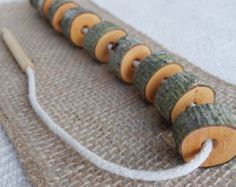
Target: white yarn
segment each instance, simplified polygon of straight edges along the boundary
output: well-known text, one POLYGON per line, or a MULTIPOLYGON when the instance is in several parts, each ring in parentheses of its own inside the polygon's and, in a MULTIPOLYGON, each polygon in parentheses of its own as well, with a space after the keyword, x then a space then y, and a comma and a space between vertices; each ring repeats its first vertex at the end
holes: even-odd
POLYGON ((135 69, 137 69, 140 65, 141 62, 137 60, 134 60, 132 64, 135 69))
POLYGON ((105 170, 117 175, 133 179, 148 181, 157 181, 171 179, 179 177, 186 175, 190 173, 202 165, 206 160, 210 154, 213 148, 213 141, 211 140, 206 141, 203 146, 201 151, 195 157, 191 162, 182 165, 174 168, 164 170, 154 171, 136 170, 132 170, 105 160, 100 157, 86 148, 82 145, 68 133, 56 123, 53 120, 44 110, 40 105, 37 99, 36 92, 36 87, 34 71, 29 67, 26 72, 28 77, 28 84, 29 100, 33 108, 36 113, 48 127, 53 133, 60 137, 63 141, 69 145, 74 149, 81 155, 100 169, 105 170))
POLYGON ((89 28, 85 26, 85 27, 82 28, 82 33, 85 34, 89 31, 89 28))

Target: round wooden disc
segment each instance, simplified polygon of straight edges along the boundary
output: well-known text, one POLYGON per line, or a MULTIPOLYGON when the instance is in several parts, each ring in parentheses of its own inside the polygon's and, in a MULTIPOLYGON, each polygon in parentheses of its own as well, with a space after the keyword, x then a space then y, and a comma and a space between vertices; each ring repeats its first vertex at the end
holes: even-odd
POLYGON ((136 86, 139 90, 141 94, 148 102, 153 103, 155 99, 155 95, 159 88, 162 81, 163 80, 175 74, 183 71, 183 67, 179 64, 176 63, 176 60, 174 56, 164 51, 158 51, 156 52, 144 59, 135 72, 135 84, 136 86))
POLYGON ((179 115, 180 114, 185 111, 186 108, 192 104, 201 105, 201 104, 210 103, 214 103, 215 101, 215 92, 209 87, 205 85, 198 85, 200 86, 196 86, 184 94, 178 101, 175 105, 172 111, 171 116, 171 121, 174 122, 179 115))
POLYGON ((155 73, 149 81, 146 86, 145 93, 145 95, 148 101, 152 103, 154 103, 156 91, 158 90, 162 81, 167 78, 178 73, 183 71, 183 67, 178 64, 170 64, 163 67, 155 73))
POLYGON ((151 53, 150 49, 146 46, 137 41, 136 39, 127 37, 121 37, 117 42, 115 46, 110 50, 110 54, 109 65, 114 71, 117 77, 118 77, 122 80, 127 83, 132 83, 134 79, 134 76, 135 70, 133 66, 133 62, 138 59, 141 63, 144 58, 145 58, 151 54, 151 53))
POLYGON ((107 63, 109 59, 109 53, 107 48, 108 44, 114 44, 122 37, 126 35, 126 33, 122 30, 114 30, 105 34, 101 37, 97 43, 95 51, 96 58, 100 61, 104 63, 107 63))
POLYGON ((97 16, 97 15, 90 13, 85 13, 81 15, 77 17, 76 17, 72 23, 70 30, 70 35, 72 42, 80 47, 83 47, 84 37, 84 32, 83 34, 82 29, 85 27, 90 28, 101 21, 100 17, 97 16))
POLYGON ((176 141, 177 147, 180 153, 185 161, 191 161, 195 155, 199 152, 203 144, 206 140, 211 139, 214 141, 214 147, 208 159, 204 163, 201 167, 209 167, 219 165, 229 161, 236 156, 236 121, 229 111, 225 109, 220 105, 213 105, 205 104, 207 105, 196 106, 188 108, 184 113, 180 115, 173 127, 174 136, 176 141))
POLYGON ((78 7, 78 4, 72 1, 64 0, 60 1, 54 1, 49 9, 48 17, 55 31, 60 32, 62 32, 61 23, 62 20, 64 16, 64 13, 68 10, 72 8, 78 7))
POLYGON ((50 8, 52 4, 55 0, 44 0, 43 7, 43 13, 46 18, 48 18, 49 8, 50 8))
POLYGON ((199 81, 196 77, 189 73, 185 72, 181 72, 174 75, 165 80, 161 85, 155 97, 155 105, 158 109, 169 122, 174 122, 179 115, 186 110, 186 108, 193 104, 199 105, 209 103, 215 103, 215 93, 213 89, 207 85, 199 81))
POLYGON ((214 141, 214 149, 211 153, 208 159, 202 166, 203 167, 209 167, 219 165, 224 163, 230 160, 236 156, 236 130, 229 127, 221 126, 222 127, 215 126, 212 127, 208 127, 197 130, 196 130, 187 136, 184 140, 181 147, 180 151, 185 161, 191 161, 196 154, 198 152, 199 152, 204 142, 209 139, 213 139, 214 141))
POLYGON ((134 79, 134 75, 135 71, 133 66, 133 62, 136 60, 140 61, 141 62, 148 56, 152 53, 151 52, 149 48, 145 45, 141 44, 132 48, 128 51, 127 52, 123 57, 122 62, 121 60, 120 72, 122 80, 127 83, 133 83, 134 79))
POLYGON ((85 35, 82 31, 83 28, 90 28, 96 24, 100 22, 101 22, 101 18, 92 12, 82 7, 77 7, 67 10, 65 13, 63 19, 61 23, 61 26, 63 30, 64 35, 69 38, 72 42, 74 44, 80 47, 83 47, 83 43, 85 35))
POLYGON ((63 34, 68 38, 70 39, 70 31, 71 25, 73 21, 80 12, 82 10, 84 10, 84 8, 80 6, 78 7, 72 8, 66 11, 65 12, 63 18, 61 22, 61 26, 63 34))
POLYGON ((121 38, 127 35, 127 33, 116 25, 112 23, 105 21, 101 21, 101 22, 95 25, 91 28, 89 30, 87 34, 85 34, 84 43, 83 45, 86 52, 91 56, 99 61, 103 63, 107 63, 109 59, 109 54, 108 47, 107 49, 108 44, 114 44, 121 38))

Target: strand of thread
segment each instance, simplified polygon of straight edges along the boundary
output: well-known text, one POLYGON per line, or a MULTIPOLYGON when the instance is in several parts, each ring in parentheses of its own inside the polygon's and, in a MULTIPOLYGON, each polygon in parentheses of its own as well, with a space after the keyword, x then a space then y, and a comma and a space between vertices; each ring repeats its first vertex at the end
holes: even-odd
POLYGON ((56 123, 54 121, 44 110, 40 105, 37 99, 36 90, 36 85, 34 72, 31 68, 27 68, 28 84, 29 100, 33 109, 36 113, 52 132, 62 139, 63 141, 69 145, 74 149, 81 155, 100 169, 125 177, 138 180, 151 181, 156 181, 172 179, 186 175, 190 173, 202 165, 206 161, 210 154, 213 148, 213 140, 207 140, 203 145, 202 149, 195 157, 192 161, 179 166, 174 168, 163 170, 155 171, 133 170, 127 168, 116 164, 109 161, 105 160, 89 150, 81 144, 62 128, 56 123))
MULTIPOLYGON (((132 63, 133 68, 136 69, 138 68, 141 62, 138 60, 134 60, 132 63)), ((107 49, 109 52, 113 49, 114 45, 113 43, 109 43, 107 46, 107 49)))

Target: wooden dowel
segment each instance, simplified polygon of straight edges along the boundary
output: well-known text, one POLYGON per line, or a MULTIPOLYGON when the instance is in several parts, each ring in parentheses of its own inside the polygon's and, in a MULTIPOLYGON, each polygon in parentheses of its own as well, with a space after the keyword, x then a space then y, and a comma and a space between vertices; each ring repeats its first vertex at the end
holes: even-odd
POLYGON ((12 34, 7 28, 3 28, 5 29, 2 29, 2 35, 3 39, 8 47, 12 54, 16 60, 18 64, 24 73, 25 71, 26 73, 26 69, 29 67, 33 68, 33 65, 30 58, 28 57, 16 39, 12 34))

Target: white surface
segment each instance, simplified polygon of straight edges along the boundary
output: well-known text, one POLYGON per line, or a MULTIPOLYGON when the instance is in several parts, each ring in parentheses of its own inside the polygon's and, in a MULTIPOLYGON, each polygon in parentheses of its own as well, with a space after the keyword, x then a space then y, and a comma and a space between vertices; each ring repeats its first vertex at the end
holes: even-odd
MULTIPOLYGON (((188 59, 188 60, 212 74, 217 76, 231 83, 236 84, 236 57, 236 13, 235 9, 236 5, 236 0, 174 0, 150 0, 146 1, 140 0, 92 0, 115 15, 127 23, 146 34, 170 50, 188 59)), ((8 174, 0 174, 0 186, 4 186, 1 182, 5 180, 4 187, 12 186, 16 181, 24 181, 24 175, 19 164, 15 153, 7 137, 3 133, 3 131, 0 127, 0 173, 4 168, 8 168, 8 174), (5 162, 8 157, 9 161, 5 162)), ((22 0, 0 0, 0 3, 16 1, 22 0)), ((26 184, 18 182, 19 186, 26 186, 26 184)))
POLYGON ((214 75, 220 77, 228 82, 236 84, 236 11, 236 0, 149 0, 145 1, 141 0, 112 0, 92 0, 97 4, 111 12, 117 17, 136 28, 160 43, 168 49, 184 57, 194 64, 214 75))
POLYGON ((22 169, 19 161, 18 161, 16 153, 12 145, 9 141, 0 125, 0 187, 18 187, 16 186, 23 187, 28 187, 29 185, 26 180, 24 173, 22 169))

